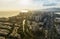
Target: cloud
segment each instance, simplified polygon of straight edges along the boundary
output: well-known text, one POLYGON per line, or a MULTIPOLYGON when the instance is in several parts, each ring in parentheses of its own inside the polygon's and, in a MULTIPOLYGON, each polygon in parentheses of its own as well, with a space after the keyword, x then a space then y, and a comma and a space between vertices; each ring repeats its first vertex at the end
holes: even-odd
POLYGON ((58 4, 52 3, 48 4, 43 4, 43 6, 56 6, 58 4))
POLYGON ((60 5, 60 1, 58 0, 49 0, 45 2, 43 2, 43 6, 49 7, 50 6, 58 6, 59 3, 60 5))
POLYGON ((60 0, 33 0, 33 2, 39 4, 39 3, 44 5, 44 4, 48 6, 49 5, 50 6, 54 6, 59 3, 60 3, 60 0))

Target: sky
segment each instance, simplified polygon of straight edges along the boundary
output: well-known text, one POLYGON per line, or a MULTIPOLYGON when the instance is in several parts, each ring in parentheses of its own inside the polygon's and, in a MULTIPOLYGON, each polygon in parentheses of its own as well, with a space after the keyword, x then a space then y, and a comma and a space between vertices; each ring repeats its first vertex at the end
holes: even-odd
POLYGON ((0 10, 15 10, 28 9, 40 9, 53 7, 60 7, 60 0, 0 0, 0 10))
MULTIPOLYGON (((25 9, 34 10, 38 10, 47 8, 58 7, 60 8, 60 0, 0 0, 0 11, 13 11, 11 10, 15 11, 19 11, 25 9)), ((14 16, 18 14, 20 13, 14 12, 8 12, 10 13, 6 12, 0 12, 0 17, 7 17, 14 16)))

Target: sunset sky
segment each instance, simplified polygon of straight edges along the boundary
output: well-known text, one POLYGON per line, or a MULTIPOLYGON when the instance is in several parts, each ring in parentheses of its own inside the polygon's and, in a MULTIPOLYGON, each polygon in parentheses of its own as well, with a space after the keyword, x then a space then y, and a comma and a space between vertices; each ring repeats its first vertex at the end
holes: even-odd
POLYGON ((0 10, 15 10, 28 9, 40 9, 52 7, 60 7, 60 0, 0 0, 0 10))
MULTIPOLYGON (((24 9, 35 10, 47 8, 55 7, 59 7, 60 9, 60 0, 0 0, 0 11, 7 11, 14 10, 12 11, 16 10, 20 10, 24 9)), ((19 13, 11 13, 13 12, 9 13, 4 12, 6 13, 2 12, 0 12, 0 17, 7 17, 12 16, 17 14, 19 13)))

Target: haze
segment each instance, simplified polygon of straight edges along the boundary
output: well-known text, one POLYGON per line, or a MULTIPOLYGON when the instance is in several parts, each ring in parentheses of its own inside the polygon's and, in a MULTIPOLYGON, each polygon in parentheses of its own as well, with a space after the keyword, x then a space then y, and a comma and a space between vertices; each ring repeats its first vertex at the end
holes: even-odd
MULTIPOLYGON (((0 11, 13 11, 11 10, 15 11, 17 11, 15 10, 19 11, 23 9, 36 10, 40 9, 39 10, 41 9, 54 7, 59 7, 60 9, 60 0, 0 0, 0 11)), ((17 14, 16 12, 15 13, 0 13, 0 17, 4 16, 7 17, 7 14, 10 14, 8 16, 14 15, 17 14)))

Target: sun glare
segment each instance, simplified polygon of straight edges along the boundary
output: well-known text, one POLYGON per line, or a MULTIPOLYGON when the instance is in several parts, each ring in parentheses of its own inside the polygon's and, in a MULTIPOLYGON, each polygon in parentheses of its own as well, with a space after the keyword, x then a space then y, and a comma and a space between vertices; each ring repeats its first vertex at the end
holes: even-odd
POLYGON ((19 3, 20 4, 24 6, 25 6, 29 5, 30 1, 31 0, 20 0, 19 3))
POLYGON ((28 10, 21 10, 21 12, 28 12, 28 10))

